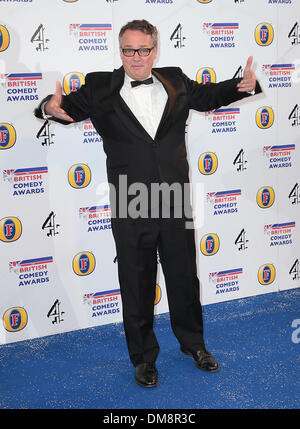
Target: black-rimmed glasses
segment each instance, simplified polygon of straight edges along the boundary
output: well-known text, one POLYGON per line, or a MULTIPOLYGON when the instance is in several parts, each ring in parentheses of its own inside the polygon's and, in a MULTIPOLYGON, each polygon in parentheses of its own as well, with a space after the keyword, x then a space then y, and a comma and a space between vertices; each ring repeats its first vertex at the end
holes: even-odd
POLYGON ((137 49, 127 48, 121 49, 122 52, 124 56, 129 57, 133 57, 135 54, 137 52, 139 56, 144 57, 149 56, 154 47, 150 48, 141 48, 137 49))

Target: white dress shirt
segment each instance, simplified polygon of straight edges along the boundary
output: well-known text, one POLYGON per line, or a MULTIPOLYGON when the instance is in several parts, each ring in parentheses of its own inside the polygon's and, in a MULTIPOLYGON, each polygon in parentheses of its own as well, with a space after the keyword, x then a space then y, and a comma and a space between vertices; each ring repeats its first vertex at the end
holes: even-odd
POLYGON ((124 84, 120 91, 121 96, 134 115, 150 136, 154 139, 155 135, 163 114, 168 96, 161 82, 156 77, 152 75, 154 84, 142 85, 132 88, 131 83, 132 79, 125 73, 124 84))

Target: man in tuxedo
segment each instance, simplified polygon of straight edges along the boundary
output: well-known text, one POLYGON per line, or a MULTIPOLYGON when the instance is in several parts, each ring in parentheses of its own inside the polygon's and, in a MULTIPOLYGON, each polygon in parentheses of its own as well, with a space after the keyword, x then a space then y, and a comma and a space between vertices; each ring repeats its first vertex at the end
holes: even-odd
POLYGON ((135 20, 123 26, 119 33, 120 53, 123 66, 112 72, 99 72, 87 74, 84 85, 76 92, 62 97, 61 85, 57 83, 55 95, 46 97, 35 112, 38 118, 50 118, 64 124, 81 121, 89 117, 98 133, 102 136, 104 149, 107 156, 107 174, 113 197, 111 201, 112 213, 112 229, 117 251, 118 269, 123 308, 123 320, 129 355, 135 369, 135 382, 144 387, 155 387, 158 382, 158 374, 155 363, 159 350, 153 327, 158 250, 165 279, 172 329, 179 342, 181 351, 185 354, 192 356, 197 367, 206 371, 218 371, 218 364, 210 353, 206 350, 203 335, 203 323, 196 263, 194 229, 185 227, 187 220, 191 220, 189 199, 185 197, 178 200, 174 193, 167 198, 160 191, 158 199, 152 198, 153 185, 177 186, 184 193, 185 185, 189 183, 189 169, 186 156, 185 137, 185 126, 190 110, 209 111, 262 91, 251 68, 252 58, 248 59, 242 79, 232 79, 222 82, 203 85, 191 80, 177 67, 152 68, 157 54, 157 29, 145 20, 135 20), (134 203, 134 187, 138 184, 147 191, 138 216, 131 214, 130 205, 134 203), (124 193, 128 199, 125 214, 123 208, 124 193), (162 212, 167 208, 167 216, 162 212))

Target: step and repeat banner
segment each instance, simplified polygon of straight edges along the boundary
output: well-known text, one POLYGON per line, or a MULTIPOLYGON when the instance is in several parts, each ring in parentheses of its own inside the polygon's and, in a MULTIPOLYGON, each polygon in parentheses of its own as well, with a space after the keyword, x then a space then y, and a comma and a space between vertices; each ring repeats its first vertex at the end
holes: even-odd
MULTIPOLYGON (((133 19, 146 19, 158 27, 160 38, 159 54, 155 66, 179 66, 191 78, 204 84, 242 76, 248 56, 253 55, 255 72, 263 90, 262 94, 214 111, 202 113, 192 111, 187 122, 186 137, 192 187, 201 296, 203 305, 300 287, 299 277, 300 139, 300 4, 297 0, 23 0, 0 0, 0 245, 0 343, 4 344, 73 330, 122 321, 122 304, 118 282, 116 252, 112 235, 106 171, 102 140, 89 120, 67 126, 35 119, 33 110, 45 96, 55 91, 56 81, 61 81, 65 95, 79 89, 88 72, 111 70, 120 66, 118 35, 121 26, 133 19)), ((156 315, 169 311, 159 256, 155 308, 156 315)))

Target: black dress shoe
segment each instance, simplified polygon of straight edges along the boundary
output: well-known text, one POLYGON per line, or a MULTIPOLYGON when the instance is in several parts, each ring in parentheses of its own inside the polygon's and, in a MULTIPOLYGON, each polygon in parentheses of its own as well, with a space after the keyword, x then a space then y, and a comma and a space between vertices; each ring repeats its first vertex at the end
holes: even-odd
POLYGON ((181 346, 180 348, 181 352, 185 354, 185 355, 192 356, 196 365, 198 368, 208 372, 214 372, 218 370, 219 368, 218 364, 210 353, 205 349, 203 350, 199 350, 194 353, 188 351, 181 346))
POLYGON ((144 363, 137 365, 135 369, 135 379, 136 383, 143 387, 153 387, 157 386, 158 382, 158 373, 156 367, 154 363, 144 363))

